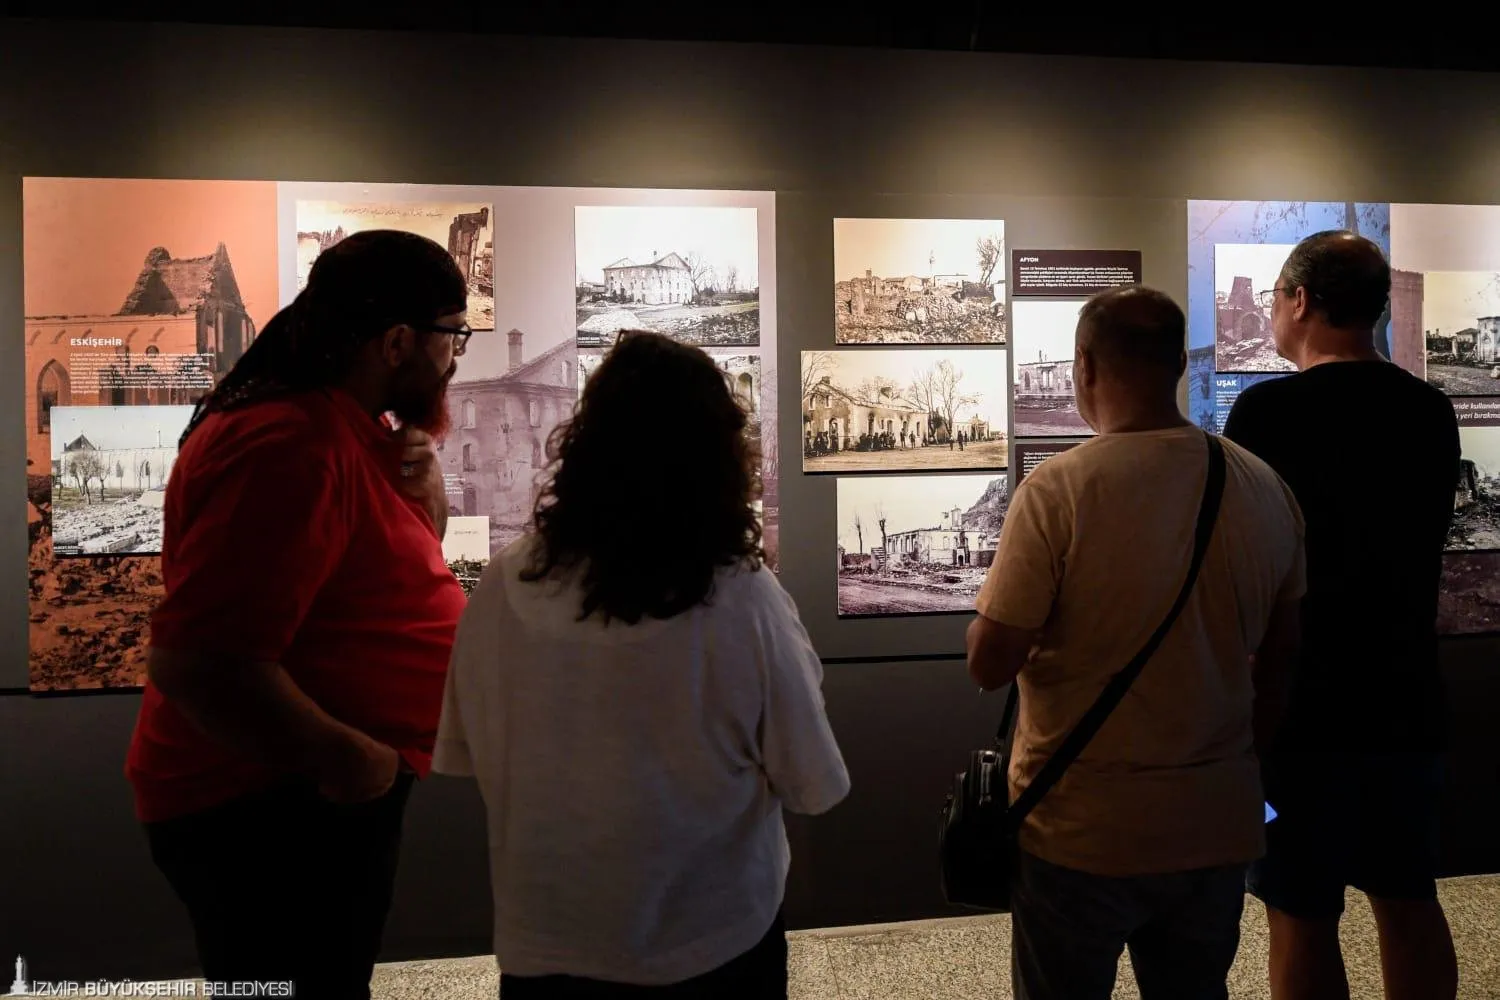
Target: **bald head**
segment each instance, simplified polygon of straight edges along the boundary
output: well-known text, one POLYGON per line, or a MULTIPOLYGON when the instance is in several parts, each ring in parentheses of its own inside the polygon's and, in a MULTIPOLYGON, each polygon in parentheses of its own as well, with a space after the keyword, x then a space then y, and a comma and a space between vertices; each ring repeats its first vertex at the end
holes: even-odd
POLYGON ((1295 296, 1298 288, 1305 289, 1309 311, 1322 317, 1333 329, 1365 333, 1371 331, 1384 312, 1391 289, 1391 268, 1379 246, 1367 238, 1346 230, 1331 230, 1313 234, 1297 244, 1283 266, 1278 286, 1282 295, 1295 296))
POLYGON ((1077 337, 1078 349, 1100 376, 1123 382, 1160 381, 1174 386, 1185 368, 1186 320, 1181 308, 1165 293, 1141 285, 1131 285, 1104 291, 1090 298, 1080 310, 1077 337))

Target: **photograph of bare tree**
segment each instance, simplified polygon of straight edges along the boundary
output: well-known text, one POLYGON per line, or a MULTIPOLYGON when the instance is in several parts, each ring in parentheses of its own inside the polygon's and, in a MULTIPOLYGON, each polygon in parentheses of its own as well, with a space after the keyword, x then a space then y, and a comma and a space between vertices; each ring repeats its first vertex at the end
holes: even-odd
POLYGON ((835 328, 837 344, 1007 344, 1005 226, 1000 220, 834 219, 835 328))
POLYGON ((807 351, 802 353, 803 470, 810 473, 1006 468, 1008 459, 1007 351, 1001 350, 848 350, 844 351, 807 351))
POLYGON ((178 442, 195 408, 191 406, 139 406, 59 406, 52 408, 52 500, 53 554, 58 557, 161 553, 165 487, 178 452, 178 442))
POLYGON ((839 617, 856 617, 970 612, 987 569, 994 558, 1009 501, 1008 479, 1004 476, 984 475, 905 476, 846 478, 837 480, 838 572, 837 606, 839 617))
POLYGON ((661 333, 687 344, 705 347, 743 347, 760 345, 760 288, 757 208, 704 206, 579 206, 575 212, 577 346, 608 347, 622 329, 643 329, 661 333))
POLYGON ((1419 276, 1427 381, 1449 395, 1500 395, 1500 272, 1428 272, 1419 276))

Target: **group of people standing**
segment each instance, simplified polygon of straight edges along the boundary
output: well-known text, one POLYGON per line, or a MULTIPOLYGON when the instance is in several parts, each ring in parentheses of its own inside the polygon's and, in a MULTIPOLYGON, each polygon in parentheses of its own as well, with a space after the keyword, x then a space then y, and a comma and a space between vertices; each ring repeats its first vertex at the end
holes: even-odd
MULTIPOLYGON (((437 455, 447 423, 446 389, 469 339, 465 281, 442 246, 406 233, 357 233, 321 254, 297 300, 274 318, 189 423, 165 503, 164 598, 153 616, 147 686, 126 766, 153 857, 189 914, 204 975, 215 982, 295 980, 299 997, 366 998, 397 871, 403 813, 413 785, 433 771, 474 778, 485 805, 503 997, 786 997, 787 948, 782 907, 789 857, 783 812, 823 813, 845 798, 851 782, 823 704, 821 664, 791 598, 765 565, 757 515, 760 457, 724 375, 704 352, 647 332, 622 334, 553 438, 532 531, 493 557, 468 600, 441 557, 448 505, 437 455), (683 428, 666 444, 634 433, 643 420, 683 428)), ((1347 885, 1374 900, 1390 998, 1454 996, 1453 948, 1435 894, 1435 827, 1442 741, 1435 630, 1437 579, 1458 462, 1456 422, 1446 398, 1375 354, 1370 334, 1390 289, 1380 250, 1352 233, 1322 233, 1297 246, 1283 270, 1272 315, 1279 351, 1302 371, 1242 394, 1225 429, 1226 485, 1212 541, 1189 603, 1123 703, 1025 825, 1014 913, 1013 980, 1018 998, 1108 998, 1121 952, 1130 949, 1143 997, 1224 997, 1247 884, 1272 915, 1271 985, 1276 999, 1346 995, 1336 929, 1347 885), (1384 474, 1390 452, 1420 457, 1381 509, 1350 506, 1340 484, 1384 474)), ((1175 395, 1185 366, 1183 313, 1163 293, 1132 286, 1098 295, 1080 313, 1075 361, 1080 412, 1099 435, 1037 467, 1017 489, 968 634, 968 671, 983 689, 1019 684, 1021 709, 1010 783, 1018 793, 1167 609, 1186 563, 1206 467, 1205 435, 1182 419, 1175 395)))

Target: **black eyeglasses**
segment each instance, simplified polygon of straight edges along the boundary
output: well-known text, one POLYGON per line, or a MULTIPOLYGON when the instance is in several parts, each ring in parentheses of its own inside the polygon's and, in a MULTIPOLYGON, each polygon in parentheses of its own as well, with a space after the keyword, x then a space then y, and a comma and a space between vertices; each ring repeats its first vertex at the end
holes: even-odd
POLYGON ((435 333, 449 335, 457 338, 455 346, 457 350, 462 351, 473 332, 466 324, 461 327, 449 327, 438 325, 415 326, 414 328, 423 332, 435 333))
POLYGON ((1276 293, 1286 290, 1278 286, 1257 293, 1257 299, 1260 306, 1264 308, 1272 308, 1274 304, 1276 293))

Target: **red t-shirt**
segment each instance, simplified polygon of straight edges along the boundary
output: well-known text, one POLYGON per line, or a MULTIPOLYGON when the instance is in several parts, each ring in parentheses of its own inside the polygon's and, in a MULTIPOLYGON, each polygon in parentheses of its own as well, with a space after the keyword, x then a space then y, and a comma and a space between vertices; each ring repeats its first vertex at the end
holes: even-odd
MULTIPOLYGON (((151 617, 151 644, 164 649, 225 654, 281 664, 301 689, 331 716, 392 746, 420 776, 428 774, 454 632, 466 598, 448 567, 432 520, 421 504, 399 492, 399 449, 388 432, 344 392, 326 389, 207 416, 180 452, 166 489, 162 562, 166 596, 151 617)), ((141 821, 152 822, 192 813, 259 789, 279 777, 258 762, 205 736, 148 681, 126 764, 141 821)))

